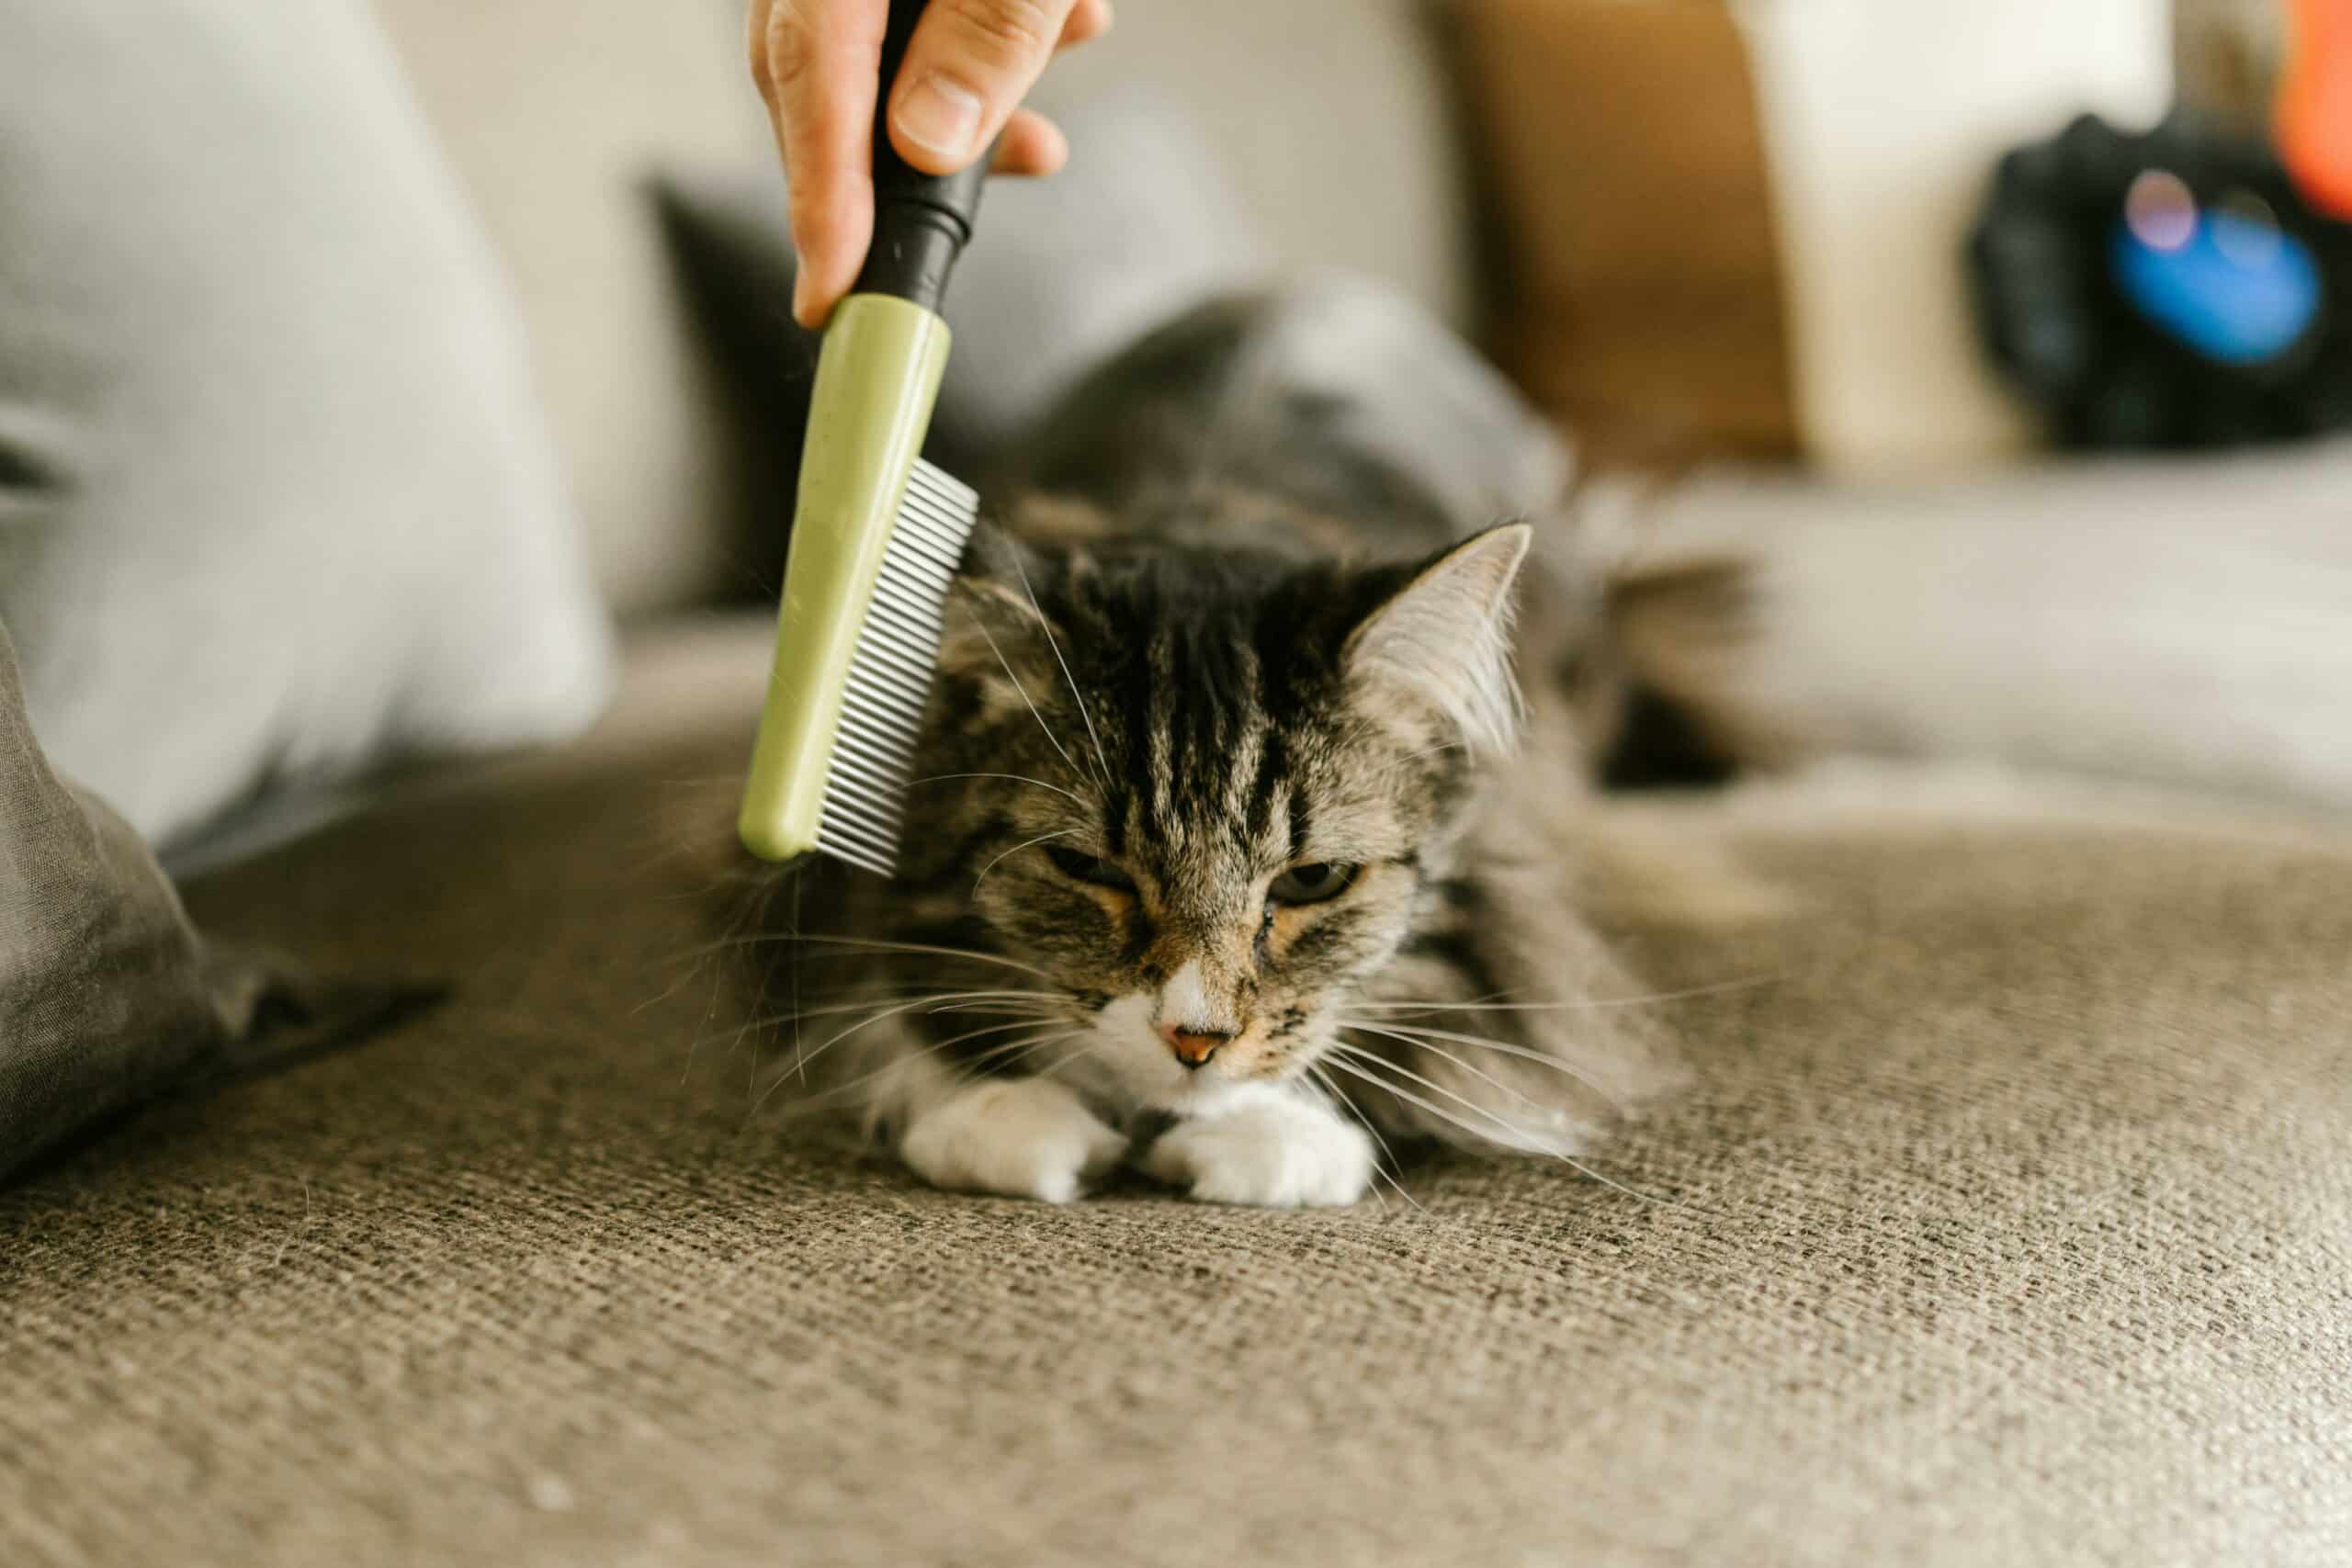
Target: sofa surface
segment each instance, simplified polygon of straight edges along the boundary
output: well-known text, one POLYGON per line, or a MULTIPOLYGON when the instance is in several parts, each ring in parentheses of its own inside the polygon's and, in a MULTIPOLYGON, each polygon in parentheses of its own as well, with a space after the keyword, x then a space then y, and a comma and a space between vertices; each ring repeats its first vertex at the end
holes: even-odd
POLYGON ((1944 799, 1924 781, 1767 789, 1645 809, 1692 840, 1724 845, 1787 892, 1784 912, 1724 925, 1652 921, 1631 940, 1670 1004, 1697 1085, 1597 1158, 1603 1182, 1531 1160, 1420 1165, 1399 1197, 1342 1212, 1273 1213, 1190 1206, 1137 1185, 1065 1209, 930 1193, 878 1158, 786 1134, 764 1106, 724 942, 742 891, 725 828, 764 661, 765 620, 708 619, 639 641, 616 714, 570 752, 481 768, 193 886, 191 908, 218 938, 277 944, 316 966, 452 978, 453 996, 369 1043, 147 1117, 0 1195, 0 1562, 20 1564, 1392 1562, 1823 1565, 2338 1564, 2352 1544, 2352 836, 2191 807, 2020 789, 1944 799))

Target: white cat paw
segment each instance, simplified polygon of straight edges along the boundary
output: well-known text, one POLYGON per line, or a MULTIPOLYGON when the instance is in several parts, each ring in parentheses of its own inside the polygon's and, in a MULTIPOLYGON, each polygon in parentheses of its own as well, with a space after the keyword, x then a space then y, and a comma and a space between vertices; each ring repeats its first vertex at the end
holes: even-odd
POLYGON ((1153 1144, 1141 1163, 1146 1173, 1160 1182, 1183 1189, 1195 1201, 1272 1207, 1349 1205, 1364 1197, 1374 1172, 1373 1143, 1363 1130, 1325 1107, 1295 1098, 1271 1095, 1227 1111, 1179 1122, 1153 1144))
POLYGON ((1077 1199, 1084 1186, 1114 1167, 1126 1149, 1126 1138, 1094 1116, 1069 1088, 1048 1078, 1032 1077, 987 1081, 961 1088, 912 1120, 899 1147, 904 1162, 928 1182, 942 1189, 998 1194, 1062 1203, 1077 1199))

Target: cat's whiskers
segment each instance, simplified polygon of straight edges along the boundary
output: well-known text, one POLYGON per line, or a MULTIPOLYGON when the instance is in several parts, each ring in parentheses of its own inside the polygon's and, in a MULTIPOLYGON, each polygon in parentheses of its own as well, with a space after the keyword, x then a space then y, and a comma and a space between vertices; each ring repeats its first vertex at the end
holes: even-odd
MULTIPOLYGON (((828 1005, 847 999, 872 998, 885 989, 890 993, 890 999, 910 999, 918 994, 953 995, 945 987, 921 987, 911 989, 889 984, 887 976, 871 973, 854 982, 799 992, 803 1004, 828 1005)), ((1008 989, 1003 994, 1010 996, 1057 997, 1062 993, 1032 988, 1022 989, 1008 989)), ((788 1017, 792 1010, 788 1009, 779 1016, 788 1017)))
MULTIPOLYGON (((1341 1025, 1356 1033, 1384 1037, 1448 1063, 1537 1111, 1553 1111, 1514 1086, 1506 1083, 1435 1042, 1439 1039, 1453 1039, 1464 1043, 1500 1048, 1502 1043, 1469 1036, 1432 1036, 1419 1032, 1402 1032, 1358 1021, 1341 1025)), ((1553 1068, 1599 1097, 1612 1111, 1623 1109, 1598 1085, 1555 1059, 1522 1047, 1498 1051, 1505 1055, 1519 1055, 1553 1068)))
POLYGON ((1459 1010, 1466 1006, 1474 1008, 1481 1004, 1516 994, 1515 989, 1504 989, 1487 993, 1468 999, 1467 1003, 1432 1000, 1425 1001, 1405 998, 1391 1002, 1379 1002, 1362 998, 1354 1000, 1351 1005, 1361 1010, 1394 1008, 1418 1010, 1405 1016, 1421 1016, 1430 1013, 1459 1010))
POLYGON ((1002 669, 1049 742, 1073 774, 1083 773, 1048 725, 977 611, 967 610, 967 612, 1002 669))
POLYGON ((1054 1004, 1067 1005, 1067 997, 1042 998, 1036 1003, 996 1002, 981 1002, 965 1003, 933 1009, 933 1013, 950 1012, 979 1016, 993 1015, 1010 1016, 1016 1013, 1036 1010, 1054 1012, 1061 1010, 1054 1004))
MULTIPOLYGON (((806 1079, 808 1066, 829 1047, 869 1025, 918 1010, 912 1006, 868 1008, 860 1021, 812 1050, 801 1047, 797 1041, 784 1071, 806 1079)), ((988 1029, 1063 1021, 1067 1015, 1037 1007, 1018 1011, 990 1010, 970 1012, 971 1017, 1004 1021, 984 1026, 988 1029)), ((953 1006, 927 1009, 929 1016, 967 1013, 967 1009, 953 1006)), ((771 1027, 794 1021, 782 1014, 773 1018, 755 1021, 755 1027, 771 1027)))
MULTIPOLYGON (((1077 1044, 1053 1060, 1032 1069, 1030 1076, 1061 1082, 1077 1091, 1079 1087, 1060 1078, 1060 1075, 1074 1063, 1090 1055, 1095 1048, 1088 1042, 1093 1032, 1090 1027, 1077 1030, 1057 1039, 1079 1041, 1077 1044)), ((1056 1043, 1053 1039, 1034 1043, 1031 1049, 1042 1049, 1056 1043)), ((1020 1065, 1018 1058, 1012 1065, 1020 1065)))
POLYGON ((1000 773, 974 772, 936 774, 910 782, 909 789, 933 783, 958 780, 983 779, 1019 783, 1047 790, 1064 796, 1083 808, 1087 804, 1083 798, 1069 789, 1025 775, 1000 773))
POLYGON ((960 1003, 1008 1002, 1020 999, 1059 1000, 1053 993, 1031 990, 982 990, 920 992, 894 991, 885 994, 869 993, 854 1000, 804 1008, 756 1017, 750 1021, 750 1028, 774 1027, 797 1020, 808 1020, 865 1010, 875 1006, 906 1002, 919 1006, 929 1003, 933 1012, 977 1011, 981 1009, 954 1005, 960 1003))
MULTIPOLYGON (((805 879, 795 875, 790 887, 791 907, 788 919, 792 929, 797 931, 800 925, 801 897, 805 879)), ((800 987, 801 976, 798 964, 787 964, 787 975, 791 997, 791 1005, 797 1012, 800 1005, 800 987)), ((796 1059, 804 1055, 805 1046, 799 1022, 796 1018, 792 1025, 793 1044, 796 1059)), ((740 1045, 748 1031, 739 1030, 735 1044, 740 1045)), ((752 1054, 756 1061, 756 1045, 752 1054)))
MULTIPOLYGON (((713 964, 710 990, 700 1019, 689 1037, 680 1080, 681 1086, 691 1079, 698 1049, 718 1010, 726 976, 721 966, 713 964)), ((665 1001, 691 984, 711 954, 707 951, 687 963, 678 979, 632 1010, 632 1018, 665 1001)), ((736 900, 736 907, 723 930, 729 938, 757 919, 766 899, 762 894, 753 889, 736 900)), ((734 1032, 729 1047, 730 1053, 741 1044, 750 1027, 741 1025, 734 1032)), ((796 878, 791 890, 797 918, 798 885, 796 878)))
MULTIPOLYGON (((886 1064, 882 1067, 807 1097, 809 1100, 818 1100, 854 1090, 906 1061, 936 1055, 972 1040, 1019 1030, 1045 1031, 1043 1034, 999 1043, 971 1054, 973 1064, 984 1063, 1007 1052, 1044 1039, 1065 1037, 1054 1028, 1069 1021, 1040 1016, 989 1024, 934 1042, 927 1042, 886 1064)), ((789 1067, 779 1075, 779 1082, 795 1075, 789 1067)), ((762 1101, 777 1087, 774 1083, 762 1096, 762 1101)))
POLYGON ((1110 766, 1089 709, 1074 678, 1049 621, 1039 605, 1023 565, 1015 552, 1013 562, 1033 612, 1036 616, 1068 687, 1078 707, 1093 749, 1098 784, 1107 795, 1110 792, 1110 766))
POLYGON ((1015 845, 991 859, 975 879, 972 889, 972 897, 976 897, 981 884, 989 873, 1003 861, 1022 850, 1057 839, 1070 837, 1077 832, 1077 829, 1065 829, 1044 834, 1015 845))
MULTIPOLYGON (((1355 1105, 1318 1065, 1308 1063, 1305 1070, 1321 1088, 1335 1107, 1357 1122, 1375 1145, 1379 1156, 1372 1168, 1375 1180, 1385 1175, 1400 1197, 1416 1209, 1422 1209, 1393 1171, 1383 1171, 1382 1165, 1396 1166, 1395 1156, 1386 1141, 1369 1117, 1355 1105)), ((1371 1190, 1385 1207, 1386 1201, 1375 1184, 1371 1190)))
MULTIPOLYGON (((989 1066, 1000 1070, 1008 1070, 1021 1066, 1034 1054, 1065 1042, 1083 1039, 1091 1031, 1082 1028, 1024 1040, 975 1055, 973 1066, 989 1066)), ((1052 1077, 1086 1052, 1083 1045, 1032 1070, 1032 1077, 1052 1077)))
POLYGON ((1480 1138, 1495 1141, 1498 1129, 1512 1145, 1550 1156, 1595 1181, 1643 1201, 1681 1208, 1689 1205, 1642 1191, 1613 1179, 1557 1149, 1527 1145, 1526 1132, 1461 1095, 1384 1058, 1335 1042, 1329 1064, 1382 1091, 1417 1106, 1440 1120, 1480 1138), (1398 1085, 1365 1069, 1374 1066, 1384 1068, 1418 1082, 1495 1123, 1495 1130, 1482 1128, 1398 1085))
POLYGON ((1388 1002, 1360 1001, 1351 1005, 1364 1010, 1419 1010, 1407 1016, 1425 1016, 1450 1011, 1584 1011, 1651 1005, 1772 985, 1789 977, 1785 972, 1697 986, 1631 996, 1591 998, 1571 1001, 1521 1003, 1498 1002, 1482 999, 1464 1002, 1405 999, 1388 1002))
MULTIPOLYGON (((791 1022, 794 1035, 794 1059, 786 1073, 806 1078, 809 1063, 842 1040, 885 1020, 924 1008, 937 1013, 985 1007, 1027 1012, 1041 1020, 1058 1015, 1053 1010, 1069 1004, 1066 993, 1026 987, 1001 987, 960 991, 931 987, 911 992, 900 988, 868 994, 851 1002, 747 1021, 744 1030, 791 1022), (804 1019, 862 1010, 867 1014, 810 1051, 800 1039, 799 1028, 804 1019)), ((853 952, 900 953, 965 958, 1005 966, 1051 980, 1045 971, 974 950, 797 932, 784 940, 845 948, 853 952)))
POLYGON ((794 1066, 797 1072, 805 1077, 808 1064, 814 1061, 835 1044, 874 1025, 924 1007, 933 998, 920 998, 885 1007, 834 1034, 813 1051, 804 1051, 797 1054, 794 1066))
MULTIPOLYGON (((993 1031, 978 1031, 925 1045, 869 1072, 795 1100, 796 1109, 814 1109, 851 1095, 903 1066, 909 1061, 936 1054, 969 1039, 983 1037, 993 1031)), ((1090 1032, 1084 1028, 1045 1033, 995 1044, 972 1054, 968 1065, 977 1067, 993 1063, 1001 1065, 1017 1062, 1023 1054, 1090 1032)), ((781 1083, 792 1076, 788 1068, 761 1094, 752 1110, 755 1112, 781 1083)), ((1022 1022, 997 1026, 999 1030, 1022 1027, 1022 1022)))
POLYGON ((1525 1100, 1523 1092, 1505 1085, 1434 1043, 1440 1041, 1486 1048, 1506 1056, 1531 1061, 1557 1072, 1600 1098, 1611 1111, 1622 1112, 1625 1109, 1602 1086, 1555 1056, 1527 1046, 1460 1032, 1420 1028, 1385 1021, 1379 1023, 1343 1018, 1338 1021, 1341 1028, 1367 1034, 1379 1035, 1439 1056, 1525 1100))
POLYGON ((1442 1122, 1481 1139, 1493 1141, 1498 1132, 1515 1139, 1523 1138, 1523 1131, 1474 1101, 1382 1057, 1335 1040, 1325 1061, 1328 1066, 1429 1112, 1442 1122), (1375 1066, 1398 1073, 1461 1103, 1464 1107, 1496 1124, 1492 1127, 1481 1126, 1366 1069, 1375 1066))
POLYGON ((801 944, 848 949, 852 951, 938 956, 998 965, 1051 982, 1055 977, 1043 969, 996 954, 970 949, 867 938, 798 932, 756 932, 712 944, 710 951, 758 942, 789 945, 801 944))

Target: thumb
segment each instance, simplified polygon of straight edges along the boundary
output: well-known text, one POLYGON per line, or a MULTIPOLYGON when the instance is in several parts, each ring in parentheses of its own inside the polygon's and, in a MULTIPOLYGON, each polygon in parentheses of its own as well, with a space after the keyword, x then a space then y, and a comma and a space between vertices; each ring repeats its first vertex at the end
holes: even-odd
POLYGON ((889 125, 893 146, 908 163, 931 175, 953 174, 968 165, 993 140, 1041 73, 1059 41, 1076 0, 933 0, 918 24, 891 94, 889 125))

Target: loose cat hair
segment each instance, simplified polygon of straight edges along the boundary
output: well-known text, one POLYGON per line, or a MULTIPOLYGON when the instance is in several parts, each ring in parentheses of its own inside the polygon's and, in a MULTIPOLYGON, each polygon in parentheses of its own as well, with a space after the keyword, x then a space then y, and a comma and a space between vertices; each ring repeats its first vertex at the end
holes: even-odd
MULTIPOLYGON (((1552 565, 1541 519, 1476 527, 1378 446, 1362 400, 1284 374, 1280 348, 1306 307, 1279 294, 1216 302, 1165 328, 1078 389, 1001 477, 954 590, 907 809, 899 880, 808 866, 778 889, 784 932, 765 955, 769 987, 789 1012, 782 1069, 808 1105, 850 1111, 934 1185, 1066 1201, 1123 1161, 1199 1199, 1278 1204, 1352 1202, 1408 1142, 1566 1154, 1667 1075, 1633 982, 1583 909, 1600 863, 1577 670, 1594 667, 1595 593, 1552 565)), ((1424 328, 1463 388, 1532 431, 1516 401, 1450 336, 1424 328)), ((1328 332, 1335 318, 1327 296, 1307 318, 1328 332)))

